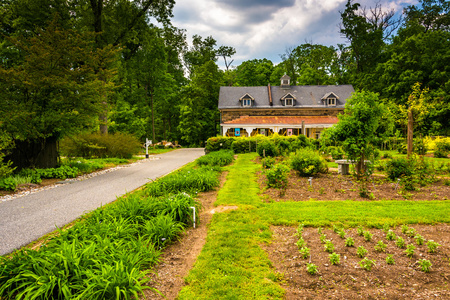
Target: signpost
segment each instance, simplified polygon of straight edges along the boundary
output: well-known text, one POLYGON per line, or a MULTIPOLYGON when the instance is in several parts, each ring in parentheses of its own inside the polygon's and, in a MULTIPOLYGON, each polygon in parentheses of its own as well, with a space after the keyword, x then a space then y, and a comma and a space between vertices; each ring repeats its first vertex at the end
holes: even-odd
POLYGON ((148 147, 152 145, 152 140, 148 140, 148 138, 146 138, 145 149, 146 147, 146 156, 144 157, 149 158, 148 149, 148 147))

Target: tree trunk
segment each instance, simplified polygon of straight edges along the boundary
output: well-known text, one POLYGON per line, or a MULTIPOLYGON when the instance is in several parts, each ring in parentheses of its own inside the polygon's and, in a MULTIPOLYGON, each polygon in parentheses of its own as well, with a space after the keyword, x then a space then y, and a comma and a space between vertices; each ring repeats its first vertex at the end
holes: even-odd
MULTIPOLYGON (((100 123, 100 133, 105 135, 108 134, 108 127, 107 123, 108 119, 107 117, 108 111, 108 105, 106 100, 102 102, 103 111, 100 115, 99 117, 100 123)), ((106 94, 102 96, 106 99, 106 94)))
POLYGON ((407 154, 408 158, 409 158, 413 151, 413 116, 412 111, 408 111, 408 117, 407 136, 407 154))
POLYGON ((6 156, 4 160, 6 161, 11 160, 13 163, 13 167, 15 167, 19 170, 26 168, 52 168, 57 167, 58 162, 57 141, 56 137, 51 137, 44 139, 31 140, 23 141, 15 141, 15 147, 11 155, 6 156))

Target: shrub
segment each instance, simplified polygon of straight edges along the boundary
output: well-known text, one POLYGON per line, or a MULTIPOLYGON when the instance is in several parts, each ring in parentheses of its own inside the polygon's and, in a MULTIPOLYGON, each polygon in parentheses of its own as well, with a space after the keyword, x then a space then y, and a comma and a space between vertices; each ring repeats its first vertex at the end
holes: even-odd
POLYGON ((119 133, 104 135, 97 133, 93 134, 80 134, 76 136, 64 138, 60 143, 60 149, 62 154, 69 157, 80 157, 89 158, 96 157, 103 158, 107 157, 130 158, 135 154, 139 152, 141 145, 138 139, 131 134, 119 133))
POLYGON ((265 170, 265 174, 268 180, 268 187, 273 187, 282 189, 286 189, 288 181, 288 176, 290 172, 290 168, 284 164, 280 163, 275 165, 270 169, 265 170))
POLYGON ((271 157, 277 156, 279 152, 274 142, 267 139, 258 143, 257 146, 256 150, 260 157, 270 156, 271 157))
POLYGON ((326 161, 315 151, 311 149, 305 148, 303 149, 297 150, 297 152, 291 156, 291 165, 294 170, 298 171, 300 176, 309 176, 314 175, 320 173, 325 173, 328 171, 328 167, 326 161))
POLYGON ((241 138, 237 138, 232 142, 231 146, 234 153, 247 153, 254 152, 256 151, 257 143, 257 139, 255 138, 251 138, 239 137, 241 138))
POLYGON ((398 178, 401 178, 407 176, 411 176, 413 172, 413 167, 411 163, 411 162, 412 161, 405 158, 394 158, 387 162, 386 166, 386 170, 388 178, 393 181, 398 178))
POLYGON ((344 152, 341 147, 330 146, 329 148, 328 146, 328 150, 327 152, 332 156, 333 160, 336 160, 343 159, 345 153, 344 152))
POLYGON ((273 157, 266 157, 261 160, 263 168, 266 169, 272 168, 275 163, 276 163, 276 159, 273 157))
POLYGON ((445 158, 447 158, 449 153, 450 153, 450 139, 446 138, 448 139, 443 139, 436 142, 436 149, 434 153, 434 157, 445 158))
POLYGON ((227 150, 231 150, 232 149, 231 145, 235 139, 234 137, 229 137, 219 136, 217 137, 212 137, 207 140, 205 149, 207 153, 215 151, 223 150, 223 149, 227 150))
POLYGON ((2 190, 11 191, 15 191, 17 186, 17 184, 15 180, 11 177, 0 178, 0 189, 2 190))
POLYGON ((207 165, 208 166, 224 166, 230 164, 233 160, 234 155, 232 151, 226 150, 222 150, 214 152, 213 152, 203 156, 197 159, 197 164, 201 166, 207 165))
POLYGON ((181 233, 184 229, 182 225, 174 220, 172 218, 170 215, 165 215, 161 214, 150 220, 144 224, 143 229, 143 236, 148 239, 157 247, 163 247, 167 243, 171 241, 181 233))

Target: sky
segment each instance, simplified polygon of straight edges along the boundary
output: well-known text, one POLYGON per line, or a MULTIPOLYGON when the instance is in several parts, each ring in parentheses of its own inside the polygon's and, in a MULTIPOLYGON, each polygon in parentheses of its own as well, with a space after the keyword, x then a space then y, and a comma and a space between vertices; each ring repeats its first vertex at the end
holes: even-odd
MULTIPOLYGON (((189 43, 194 33, 204 37, 211 36, 217 40, 217 45, 233 46, 236 50, 236 54, 231 58, 235 60, 232 65, 237 66, 245 60, 269 58, 275 64, 281 61, 280 55, 288 50, 304 43, 322 44, 327 46, 347 43, 346 39, 339 34, 340 12, 344 11, 347 0, 176 0, 172 22, 175 27, 186 29, 189 43)), ((401 13, 404 7, 417 4, 419 0, 359 0, 360 5, 367 8, 374 7, 376 3, 380 3, 383 8, 401 13)), ((218 59, 218 65, 223 68, 223 59, 218 59)))

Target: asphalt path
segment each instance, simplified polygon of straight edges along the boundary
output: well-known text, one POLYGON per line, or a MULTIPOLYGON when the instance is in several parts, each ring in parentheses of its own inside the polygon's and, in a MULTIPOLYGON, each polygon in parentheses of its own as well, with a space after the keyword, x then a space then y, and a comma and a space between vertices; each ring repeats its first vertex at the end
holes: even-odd
POLYGON ((180 149, 155 156, 156 159, 147 161, 100 175, 84 180, 61 185, 55 188, 46 190, 0 203, 0 255, 7 254, 28 244, 53 231, 58 227, 62 227, 86 213, 115 200, 122 195, 136 189, 150 181, 165 175, 196 159, 204 154, 204 149, 200 148, 180 149))

